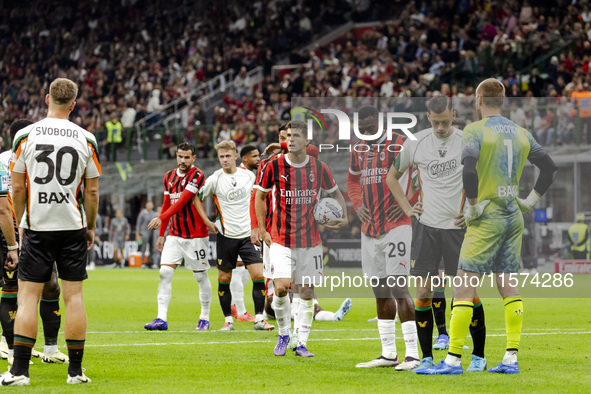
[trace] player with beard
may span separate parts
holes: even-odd
[[[153,230],[160,228],[160,235],[157,242],[157,248],[161,253],[160,277],[157,300],[158,304],[158,316],[153,322],[145,324],[144,328],[148,330],[168,330],[167,314],[172,292],[172,278],[177,267],[184,261],[185,267],[193,271],[193,275],[199,285],[199,297],[201,305],[201,311],[196,331],[209,330],[209,317],[212,293],[212,288],[207,273],[210,266],[207,256],[209,244],[209,235],[206,227],[194,207],[193,200],[204,183],[204,173],[193,164],[196,158],[194,146],[189,143],[181,143],[177,148],[177,162],[178,168],[167,172],[164,178],[164,201],[160,216],[152,220],[148,225],[148,229]],[[164,236],[170,222],[169,233],[165,241]]]

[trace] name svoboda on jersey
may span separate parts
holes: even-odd
[[[387,140],[392,140],[394,130],[398,130],[412,140],[418,139],[410,131],[417,123],[416,115],[409,113],[390,112],[386,113],[386,126],[384,130],[384,114],[380,112],[378,116],[378,128],[374,134],[364,134],[359,131],[359,121],[357,112],[353,113],[353,120],[352,125],[350,118],[345,112],[335,109],[321,109],[319,113],[326,114],[331,114],[337,117],[339,132],[339,141],[351,141],[351,128],[359,140],[367,142],[381,139],[385,130]],[[384,147],[391,152],[399,152],[404,148],[399,144],[391,144],[386,147],[385,143],[377,144],[365,144],[347,145],[319,144],[319,152],[330,150],[351,152],[353,150],[361,153],[370,151],[377,147],[379,152]],[[313,140],[313,123],[312,119],[307,119],[307,139]],[[394,119],[399,119],[404,118],[411,120],[409,123],[395,123]]]

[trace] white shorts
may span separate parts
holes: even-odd
[[[322,245],[318,245],[310,248],[297,248],[293,249],[285,247],[274,242],[270,247],[269,254],[271,262],[271,274],[273,279],[288,278],[295,284],[305,284],[322,283],[323,277],[323,266]]]
[[[194,271],[199,271],[208,270],[210,266],[207,256],[208,255],[209,237],[188,239],[174,236],[167,236],[161,256],[161,264],[180,265],[184,259],[185,268]]]
[[[369,277],[374,277],[383,278],[395,275],[408,275],[410,271],[410,258],[412,235],[412,228],[409,224],[394,228],[387,233],[377,238],[371,238],[362,234],[361,242],[362,260],[362,268],[364,273]]]
[[[263,246],[263,276],[266,278],[272,278],[271,264],[270,253],[269,247],[267,246],[265,242],[262,242]]]

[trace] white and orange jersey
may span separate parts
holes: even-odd
[[[37,231],[59,231],[76,230],[86,227],[86,218],[83,206],[82,184],[86,178],[98,178],[101,174],[101,168],[96,140],[93,135],[77,125],[65,119],[48,118],[21,129],[15,136],[10,167],[10,172],[26,174],[28,196],[26,209],[21,222],[21,227]]]

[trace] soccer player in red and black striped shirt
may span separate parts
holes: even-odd
[[[365,363],[356,364],[358,368],[382,367],[389,366],[398,369],[410,364],[419,362],[417,333],[416,329],[413,300],[406,285],[406,278],[410,269],[410,252],[412,231],[410,219],[401,212],[386,183],[387,176],[402,148],[405,138],[394,133],[390,141],[385,134],[373,142],[360,141],[351,152],[347,190],[358,216],[362,222],[362,268],[365,275],[379,278],[379,285],[373,288],[377,303],[378,327],[382,343],[382,353],[380,357]],[[375,107],[365,106],[358,110],[358,126],[361,133],[374,136],[378,129],[379,113]],[[397,304],[406,346],[406,360],[398,366],[395,341],[395,320]],[[401,181],[408,190],[411,186],[412,167]],[[396,279],[402,276],[404,281]],[[404,282],[404,286],[396,285]],[[394,280],[387,281],[392,276]],[[413,195],[412,191],[406,195]]]
[[[267,163],[262,176],[256,188],[258,189],[255,203],[260,238],[269,246],[272,265],[272,273],[275,285],[274,309],[279,328],[279,339],[273,354],[280,356],[285,355],[291,332],[291,322],[290,303],[288,293],[291,281],[292,271],[295,267],[295,284],[300,284],[300,295],[301,299],[299,309],[300,328],[296,355],[307,357],[314,356],[306,348],[314,311],[313,300],[314,291],[312,285],[303,283],[303,278],[322,279],[322,247],[317,225],[313,218],[313,210],[319,198],[320,189],[324,189],[345,208],[344,199],[335,182],[331,172],[326,164],[306,154],[306,123],[299,121],[291,121],[287,127],[287,133],[289,153]],[[273,190],[274,209],[269,233],[265,224],[266,197]],[[343,211],[344,216],[326,227],[336,232],[348,224],[346,210]]]
[[[157,242],[157,248],[161,253],[160,281],[158,289],[158,316],[152,323],[148,323],[144,327],[149,330],[164,330],[168,329],[167,318],[167,311],[171,296],[171,286],[172,278],[176,268],[184,261],[186,268],[192,270],[195,278],[198,282],[201,306],[201,314],[196,330],[209,330],[209,316],[212,293],[212,287],[206,271],[210,268],[208,259],[209,233],[207,228],[193,204],[194,199],[205,180],[203,172],[193,164],[196,159],[194,145],[187,143],[182,143],[177,148],[177,169],[167,172],[164,178],[164,200],[160,216],[152,220],[147,227],[151,230],[160,228],[160,235]],[[164,243],[164,235],[170,222],[169,234]]]
[[[271,305],[275,291],[271,271],[271,264],[269,254],[269,248],[265,243],[260,241],[255,205],[256,190],[253,190],[250,205],[251,229],[251,240],[254,244],[263,248],[263,275],[265,279],[266,297],[264,311],[270,316],[275,317],[274,312]],[[273,212],[273,204],[272,193],[269,193],[266,198],[265,223],[268,232],[269,231]],[[274,152],[267,158],[262,160],[259,165],[256,177],[256,184],[258,184],[263,174],[263,170],[267,163],[282,156],[283,154]],[[287,142],[287,123],[283,123],[278,130],[278,139],[280,144]]]

